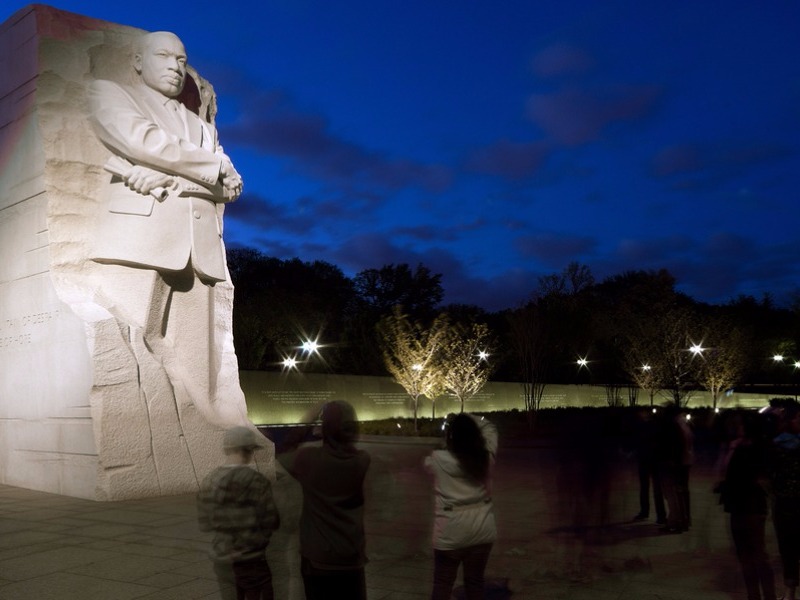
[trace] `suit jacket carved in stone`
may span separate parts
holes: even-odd
[[[89,89],[90,119],[98,137],[116,157],[174,176],[175,183],[161,199],[139,193],[127,187],[120,176],[111,176],[104,192],[108,201],[108,211],[101,219],[93,259],[97,261],[145,267],[163,271],[181,271],[190,261],[199,278],[209,283],[226,280],[221,233],[222,203],[228,201],[218,180],[222,161],[227,158],[217,140],[216,129],[176,100],[167,97],[145,85],[125,86],[106,80],[94,80]]]

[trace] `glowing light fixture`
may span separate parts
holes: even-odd
[[[783,362],[784,360],[784,356],[780,354],[775,354],[774,356],[773,354],[772,360],[775,362]]]
[[[484,350],[482,350],[478,352],[478,356],[479,360],[487,361],[489,356],[490,356],[489,353]]]
[[[706,349],[704,348],[703,348],[701,344],[693,343],[689,350],[694,355],[700,355]]]
[[[286,357],[282,362],[283,368],[287,370],[296,369],[297,367],[297,362],[296,358],[292,357]]]
[[[302,343],[301,348],[303,352],[307,354],[318,353],[320,347],[317,340],[307,340]]]

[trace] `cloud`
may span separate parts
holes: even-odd
[[[552,233],[539,233],[534,235],[522,236],[514,240],[514,246],[518,253],[526,258],[534,258],[550,267],[561,268],[580,255],[584,255],[593,251],[597,244],[596,239],[586,236],[570,236]]]
[[[741,294],[753,295],[759,297],[764,293],[795,288],[800,277],[800,267],[796,266],[796,257],[800,251],[800,239],[788,243],[763,245],[749,238],[727,232],[716,232],[703,239],[697,240],[684,235],[642,240],[629,239],[621,241],[613,252],[604,259],[591,262],[596,275],[607,276],[630,270],[665,268],[675,276],[680,290],[697,300],[712,303],[722,303]]]
[[[660,87],[652,85],[616,85],[593,89],[572,87],[548,94],[535,94],[530,97],[527,104],[527,116],[557,142],[567,146],[581,145],[597,139],[605,128],[615,123],[638,120],[648,116],[652,113],[663,92]]]
[[[285,216],[285,208],[259,195],[250,193],[245,193],[234,202],[225,206],[225,220],[232,219],[242,224],[249,225],[259,228],[269,228],[280,222]]]
[[[535,142],[520,143],[503,139],[474,152],[467,162],[467,169],[479,173],[496,176],[513,180],[520,180],[531,177],[536,174],[549,154],[549,148],[547,144],[539,141]]]
[[[623,271],[629,268],[656,268],[657,264],[667,256],[679,256],[694,251],[695,242],[687,236],[681,235],[674,235],[662,238],[650,238],[646,240],[632,239],[624,239],[619,242],[616,251],[616,256],[626,265],[643,265],[639,267],[623,267]]]
[[[688,143],[671,145],[663,148],[651,159],[649,170],[652,177],[667,181],[672,189],[687,190],[705,190],[727,180],[736,178],[749,168],[781,160],[795,154],[794,150],[785,145],[759,141],[735,141],[728,140],[711,143]]]
[[[255,194],[245,194],[233,203],[226,205],[225,214],[226,221],[230,219],[236,222],[236,226],[240,229],[258,230],[268,232],[282,231],[298,235],[305,235],[321,223],[320,208],[332,210],[329,203],[317,203],[308,197],[302,197],[289,204],[279,204]],[[347,213],[340,213],[335,216],[345,216]]]
[[[450,241],[457,239],[452,229],[433,225],[416,225],[418,226],[397,227],[391,232],[390,236],[404,236],[412,238],[416,240],[428,242],[441,240]]]
[[[386,190],[394,191],[409,187],[420,187],[434,191],[442,191],[450,185],[451,171],[443,165],[427,164],[405,158],[392,158],[385,153],[347,140],[334,134],[327,120],[323,116],[299,110],[288,95],[278,90],[266,90],[242,89],[241,111],[235,122],[221,125],[220,135],[227,145],[240,145],[254,149],[258,152],[288,160],[292,167],[303,174],[340,185],[373,186]]]
[[[531,66],[535,74],[541,77],[551,77],[584,73],[592,68],[595,63],[594,58],[581,49],[564,43],[557,43],[543,49],[534,56],[531,62]]]
[[[490,277],[476,277],[462,267],[461,270],[446,273],[443,280],[445,291],[444,304],[473,304],[481,307],[489,311],[498,311],[517,307],[531,297],[538,284],[538,279],[541,274],[519,268],[511,269]]]

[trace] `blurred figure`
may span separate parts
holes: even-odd
[[[557,444],[554,448],[557,463],[555,486],[556,493],[551,496],[557,503],[555,509],[557,526],[550,532],[557,534],[559,542],[554,549],[560,553],[548,564],[563,567],[564,576],[575,582],[587,582],[600,566],[596,545],[608,539],[613,475],[611,466],[619,448],[621,422],[618,411],[606,410],[600,415],[581,409],[576,409],[569,412]]]
[[[773,498],[773,520],[782,564],[785,590],[781,600],[797,600],[797,589],[800,578],[800,405],[795,401],[787,401],[778,409],[780,415],[778,436],[774,437],[770,463]]]
[[[300,520],[300,538],[301,570],[307,600],[321,600],[335,598],[354,600],[366,600],[365,563],[364,503],[363,484],[370,462],[370,455],[354,446],[358,433],[358,423],[353,406],[343,401],[331,401],[322,407],[322,446],[306,446],[295,450],[305,433],[295,440],[288,440],[278,457],[279,462],[301,485],[303,492],[303,505]]]
[[[651,483],[656,516],[656,524],[666,525],[666,511],[661,481],[661,475],[658,468],[656,449],[657,440],[655,423],[652,410],[648,408],[636,408],[633,436],[634,450],[636,455],[638,468],[640,510],[633,520],[638,521],[647,520],[650,515],[650,493]]]
[[[497,532],[491,497],[491,472],[498,445],[497,429],[488,421],[462,412],[449,420],[446,432],[445,449],[435,450],[424,462],[425,468],[434,476],[435,508],[433,540],[434,554],[434,568],[432,600],[448,600],[451,596],[459,567],[462,563],[466,600],[482,600],[484,596],[484,573]]]
[[[214,531],[211,553],[223,600],[273,600],[272,576],[265,554],[272,532],[279,527],[279,516],[273,500],[271,485],[267,478],[250,466],[254,452],[259,446],[255,431],[246,427],[235,427],[224,432],[223,449],[231,462],[212,471],[203,481],[197,498],[198,518],[201,531]]]
[[[689,477],[694,455],[692,431],[688,424],[686,412],[679,407],[669,406],[663,412],[658,429],[656,451],[658,468],[661,474],[662,487],[668,507],[667,523],[660,531],[667,533],[682,533],[688,530],[691,524]]]
[[[725,475],[717,490],[721,493],[720,501],[726,512],[730,513],[730,526],[737,557],[740,564],[746,588],[748,600],[763,600],[772,600],[776,597],[774,579],[765,541],[765,529],[768,506],[765,484],[766,464],[766,451],[758,414],[750,412],[739,412],[732,416],[731,425],[734,437],[730,442],[722,464]]]

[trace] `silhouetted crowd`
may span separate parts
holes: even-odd
[[[690,412],[675,406],[655,409],[642,407],[624,411],[577,411],[560,433],[556,446],[555,493],[548,498],[557,502],[556,515],[570,535],[575,572],[580,574],[586,544],[592,544],[592,535],[607,536],[613,483],[620,454],[636,457],[639,482],[639,511],[631,521],[640,522],[651,520],[651,501],[659,534],[680,535],[692,527],[690,476],[695,459],[696,440]],[[800,560],[800,403],[790,399],[775,399],[764,410],[730,410],[714,415],[703,431],[711,430],[718,449],[715,464],[719,502],[730,517],[730,532],[749,600],[776,600],[775,580],[766,546],[766,527],[771,513],[783,570],[784,590],[780,600],[797,600]],[[306,422],[321,420],[322,445],[301,445],[309,431],[299,429],[276,445],[277,459],[302,488],[303,500],[300,521],[300,571],[307,600],[334,598],[366,600],[364,509],[364,482],[371,456],[356,447],[358,421],[351,405],[335,400],[316,410]],[[450,599],[460,568],[467,600],[485,599],[484,574],[497,533],[492,495],[492,473],[498,446],[497,427],[481,416],[462,414],[447,418],[443,448],[433,451],[423,462],[433,481],[433,574],[431,600]],[[213,532],[212,555],[223,599],[260,600],[273,598],[272,577],[265,553],[271,534],[280,523],[269,480],[251,466],[254,451],[264,440],[256,430],[241,427],[225,432],[224,448],[231,461],[208,475],[198,496],[198,512],[201,529]]]

